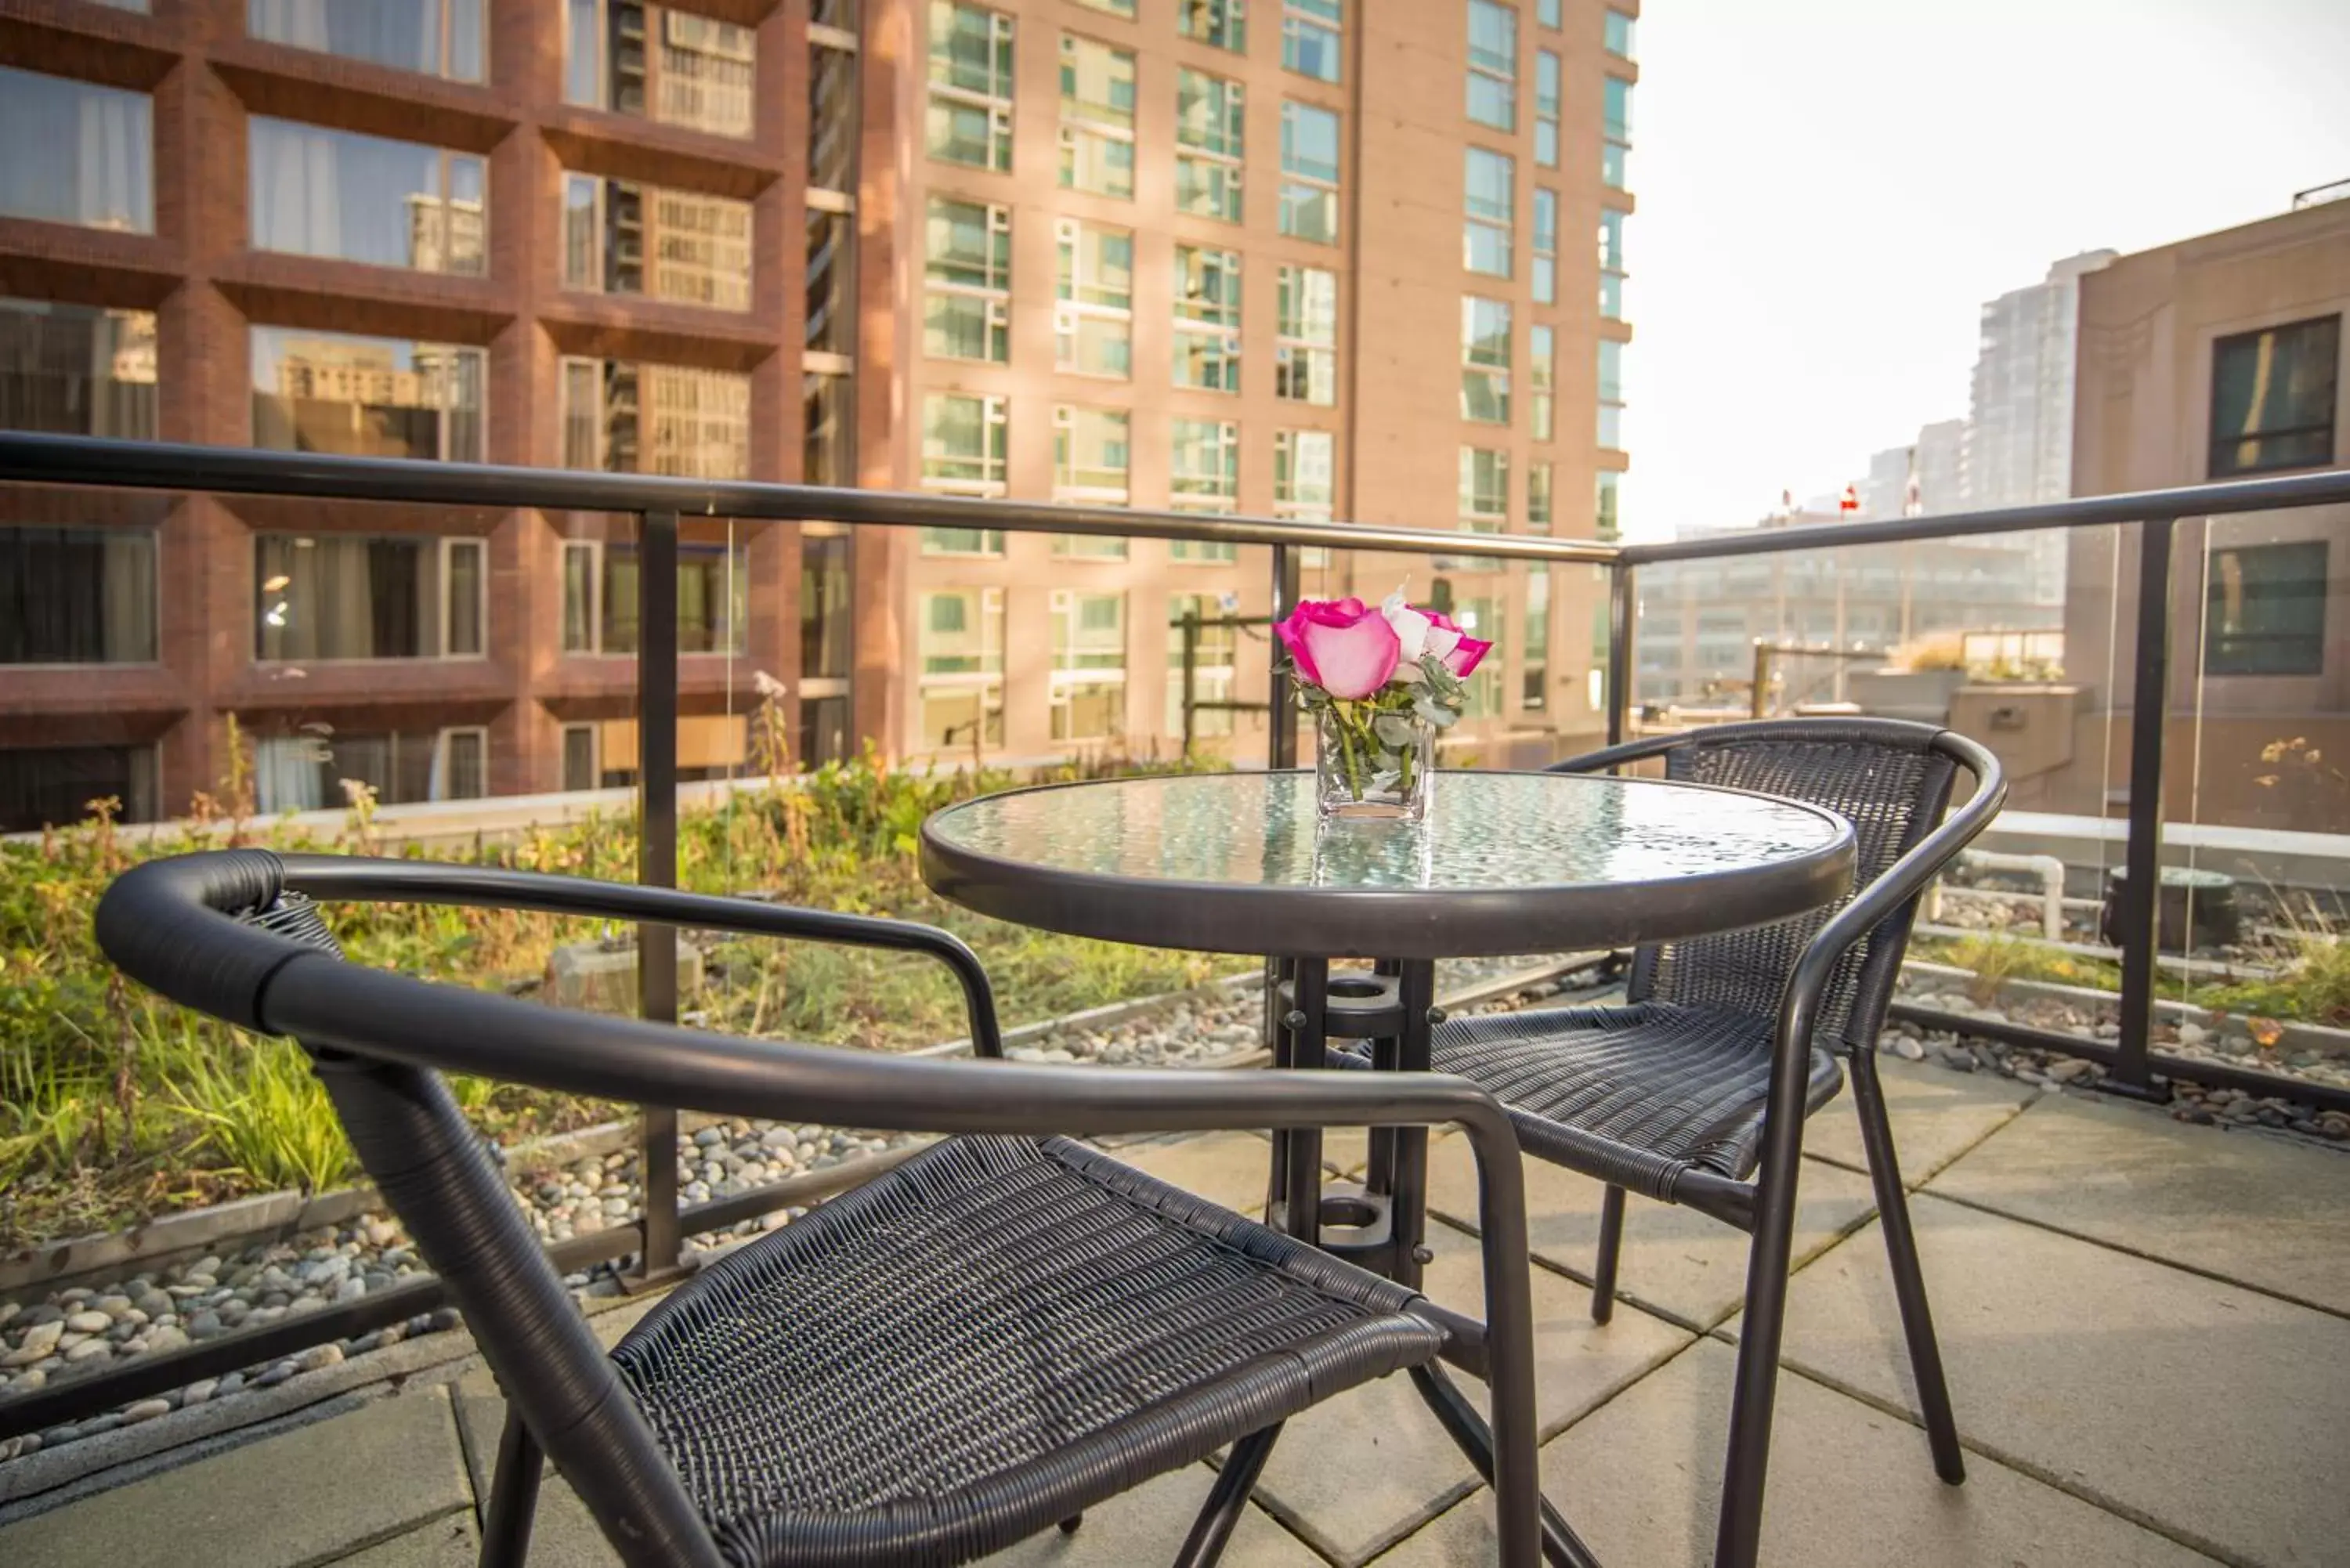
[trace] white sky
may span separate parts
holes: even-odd
[[[1980,303],[2043,277],[2051,260],[2100,246],[2137,251],[2284,212],[2293,191],[2350,177],[2350,0],[1648,0],[1638,30],[1630,182],[1639,208],[1627,224],[1627,440],[1634,461],[1621,497],[1627,534],[1664,538],[1679,525],[1752,523],[1791,488],[1799,501],[1860,475],[1872,451],[1909,442],[1920,423],[1966,414]]]

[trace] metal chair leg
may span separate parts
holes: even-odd
[[[1471,1401],[1436,1366],[1417,1366],[1409,1370],[1414,1385],[1447,1432],[1490,1486],[1494,1476],[1493,1446],[1491,1429]],[[1545,1496],[1540,1502],[1543,1555],[1552,1568],[1597,1568],[1596,1558]]]
[[[1175,1568],[1213,1568],[1221,1558],[1255,1483],[1269,1459],[1280,1433],[1280,1422],[1246,1436],[1234,1444],[1175,1560]]]
[[[494,1466],[491,1492],[482,1521],[481,1568],[522,1568],[527,1560],[543,1467],[543,1453],[513,1406],[509,1405]]]
[[[1873,1051],[1851,1053],[1850,1073],[1867,1163],[1874,1188],[1908,1348],[1937,1474],[1948,1484],[1963,1483],[1964,1463],[1918,1251]]]
[[[1605,1189],[1592,1293],[1591,1315],[1595,1324],[1607,1324],[1612,1317],[1626,1207],[1626,1192],[1622,1188],[1610,1184]]]

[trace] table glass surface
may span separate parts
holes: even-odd
[[[1456,891],[1669,881],[1809,858],[1831,848],[1846,830],[1827,813],[1771,797],[1645,780],[1582,775],[1457,771],[1438,774],[1425,823],[1319,819],[1311,773],[1169,775],[1020,791],[969,801],[934,815],[926,829],[941,846],[1045,874],[1274,888]]]

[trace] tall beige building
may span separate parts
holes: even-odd
[[[1615,477],[1626,465],[1619,423],[1633,14],[1590,1],[1396,0],[893,0],[868,16],[868,154],[886,146],[894,183],[862,180],[868,288],[858,340],[861,480],[955,494],[1575,536],[1613,529]],[[1168,744],[1183,732],[1180,616],[1263,615],[1270,603],[1265,551],[932,531],[858,542],[857,723],[899,753],[1042,755],[1095,743]],[[1307,592],[1383,595],[1401,580],[1498,643],[1461,738],[1494,759],[1555,749],[1596,732],[1591,576],[1583,569],[1533,572],[1467,555],[1420,561],[1343,556],[1308,563]],[[1191,690],[1208,700],[1262,692],[1270,645],[1260,632],[1207,627],[1197,639]],[[1247,752],[1262,721],[1210,711],[1193,727]]]

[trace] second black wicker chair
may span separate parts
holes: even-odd
[[[1232,1446],[1178,1562],[1214,1563],[1286,1417],[1371,1377],[1449,1356],[1491,1376],[1495,1508],[1505,1562],[1533,1568],[1538,1549],[1532,1349],[1521,1169],[1508,1123],[1492,1099],[1463,1080],[1435,1075],[1139,1071],[931,1061],[785,1044],[555,1009],[345,963],[310,898],[481,905],[916,950],[949,963],[963,984],[979,1053],[1001,1054],[992,1000],[976,958],[948,934],[903,923],[553,877],[425,864],[233,850],[148,863],[120,878],[98,909],[99,940],[117,965],[170,998],[248,1029],[294,1035],[309,1050],[362,1162],[448,1286],[510,1401],[484,1530],[484,1561],[518,1565],[526,1554],[543,1455],[555,1461],[630,1568],[960,1563],[991,1552],[1156,1476]],[[693,1275],[606,1355],[434,1068],[453,1069],[593,1096],[829,1125],[960,1134]],[[1299,1242],[1046,1132],[1423,1124],[1460,1123],[1479,1148],[1488,1311],[1482,1326]]]
[[[1744,931],[1638,950],[1622,1005],[1541,1010],[1452,1019],[1433,1035],[1434,1067],[1475,1080],[1505,1104],[1526,1153],[1606,1181],[1592,1315],[1604,1324],[1612,1310],[1627,1191],[1696,1208],[1752,1233],[1716,1568],[1750,1568],[1755,1561],[1804,1118],[1835,1095],[1848,1071],[1932,1453],[1941,1478],[1958,1484],[1964,1469],[1874,1057],[1919,893],[1996,815],[2006,789],[1995,757],[1949,730],[1897,721],[1819,719],[1731,724],[1617,746],[1558,764],[1555,771],[1592,773],[1661,756],[1668,777],[1793,797],[1838,812],[1856,826],[1855,896],[1837,910]],[[1958,771],[1973,775],[1971,796],[1944,821]]]

